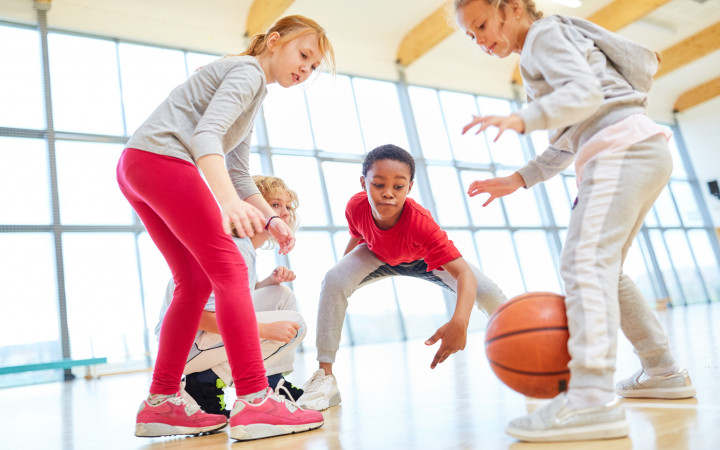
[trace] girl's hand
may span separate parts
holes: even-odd
[[[292,231],[286,223],[281,218],[275,218],[270,221],[267,230],[278,243],[280,247],[279,254],[287,254],[294,248],[295,242],[295,238]]]
[[[261,232],[265,224],[263,214],[254,206],[242,200],[237,196],[221,203],[223,228],[226,234],[232,235],[231,225],[233,225],[238,236],[242,238],[247,236],[252,237],[257,232]]]
[[[525,186],[524,180],[520,174],[516,172],[511,175],[506,177],[499,177],[487,180],[476,180],[471,183],[468,190],[468,195],[472,197],[482,193],[489,193],[490,195],[489,199],[482,205],[484,207],[490,204],[493,200],[510,194],[514,192],[518,189]]]
[[[279,322],[263,323],[258,323],[259,337],[263,339],[268,339],[285,343],[289,343],[297,334],[301,326],[300,324],[292,321],[277,321]]]
[[[460,324],[451,320],[438,329],[425,343],[428,346],[435,344],[438,340],[442,341],[439,349],[436,353],[430,366],[432,370],[440,363],[444,362],[451,355],[465,348],[467,337],[467,328]]]
[[[285,282],[289,282],[293,281],[296,277],[293,271],[286,267],[282,266],[278,266],[271,274],[268,278],[269,284],[279,284]]]
[[[523,120],[518,114],[512,114],[508,116],[473,116],[473,120],[464,127],[461,134],[464,134],[472,128],[480,124],[480,128],[476,131],[476,135],[482,132],[492,125],[498,128],[498,133],[493,142],[498,140],[505,130],[513,130],[519,133],[523,133],[525,129],[525,125]]]

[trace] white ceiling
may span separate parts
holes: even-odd
[[[244,35],[245,25],[252,0],[53,0],[47,21],[50,27],[198,51],[222,54],[243,50],[246,42]],[[325,27],[335,49],[339,73],[394,80],[400,77],[395,59],[400,42],[407,32],[435,10],[445,4],[445,0],[295,0],[284,14],[301,14],[311,17]],[[503,60],[485,55],[458,31],[424,55],[405,70],[406,80],[411,83],[506,97],[514,96],[510,81],[518,59],[517,55]],[[720,20],[720,0],[672,0],[643,19],[620,30],[620,34],[638,41],[659,52]],[[650,97],[650,114],[658,120],[671,120],[672,108],[679,95],[720,75],[720,51],[719,50],[657,80]],[[34,24],[33,0],[0,0],[0,19]],[[547,0],[536,0],[536,4],[546,15],[557,13],[587,17],[613,0],[582,0],[582,6],[573,10]]]

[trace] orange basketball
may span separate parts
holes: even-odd
[[[568,366],[570,359],[567,347],[569,336],[564,297],[557,294],[545,292],[535,292],[520,295],[501,305],[490,318],[487,327],[485,342],[486,355],[495,374],[510,388],[524,395],[540,398],[550,398],[566,390],[570,377]]]

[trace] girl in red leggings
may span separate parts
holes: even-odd
[[[275,23],[266,34],[256,35],[244,53],[224,57],[204,66],[174,90],[131,137],[117,167],[118,183],[170,267],[176,288],[160,332],[158,353],[149,396],[141,405],[136,422],[136,436],[193,435],[220,430],[228,424],[225,416],[208,414],[187,404],[180,394],[181,376],[205,305],[211,292],[215,294],[218,327],[226,348],[238,399],[230,415],[230,437],[240,441],[315,429],[323,424],[322,414],[304,410],[274,394],[268,387],[259,344],[257,323],[249,290],[247,268],[230,236],[231,224],[240,237],[253,236],[256,230],[268,229],[284,255],[294,247],[295,238],[286,223],[278,218],[259,192],[249,173],[248,164],[252,126],[271,82],[288,87],[304,82],[321,63],[334,64],[333,50],[323,29],[316,22],[301,16],[288,16]]]

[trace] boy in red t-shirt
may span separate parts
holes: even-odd
[[[467,263],[428,211],[407,196],[413,184],[415,169],[414,158],[405,149],[389,144],[373,149],[364,159],[360,181],[363,191],[353,196],[346,207],[346,216],[351,237],[343,257],[326,275],[322,285],[318,312],[317,341],[319,368],[304,386],[305,392],[297,402],[304,408],[322,410],[339,403],[341,399],[332,368],[339,345],[348,299],[358,288],[386,277],[397,276],[411,276],[427,280],[457,294],[457,301],[453,317],[424,343],[431,346],[440,340],[442,344],[432,360],[431,369],[465,346],[469,321],[473,303],[490,315],[506,298],[497,285],[475,268]]]

